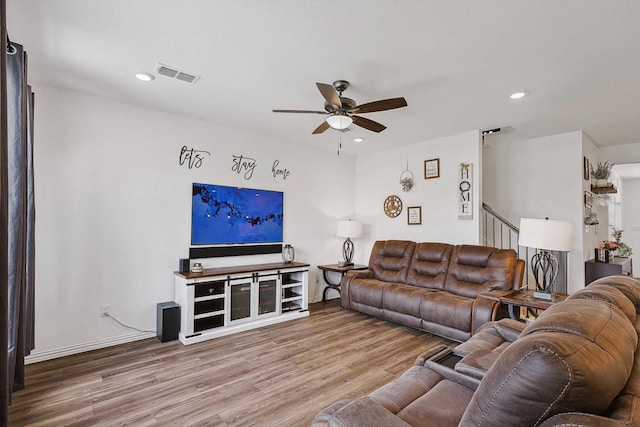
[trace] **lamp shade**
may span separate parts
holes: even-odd
[[[336,114],[329,116],[326,120],[330,127],[334,129],[341,130],[345,129],[350,126],[353,122],[352,118],[344,114]]]
[[[339,237],[352,238],[356,238],[361,237],[362,233],[362,223],[357,221],[347,220],[342,220],[337,222],[337,236]]]
[[[567,252],[571,251],[574,225],[572,222],[544,219],[521,218],[520,223],[519,239],[518,244],[522,246],[553,251],[560,251]]]

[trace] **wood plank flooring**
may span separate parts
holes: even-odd
[[[437,344],[451,342],[444,339],[341,308],[337,299],[324,303],[311,304],[309,317],[186,346],[177,342],[161,343],[154,338],[34,364],[27,366],[27,389],[15,393],[9,416],[10,426],[308,426],[316,413],[324,407],[341,398],[355,398],[365,395],[398,376],[411,366],[418,355]]]

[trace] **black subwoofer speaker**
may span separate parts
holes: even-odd
[[[188,259],[180,259],[179,262],[179,272],[189,272],[190,270],[190,259],[186,258]]]
[[[180,306],[174,302],[157,303],[157,337],[162,342],[177,340],[180,327]]]

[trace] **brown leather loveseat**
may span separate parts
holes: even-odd
[[[437,427],[460,426],[509,426],[576,427],[580,426],[607,427],[640,426],[640,352],[638,348],[638,334],[640,326],[640,281],[626,276],[610,276],[596,281],[549,308],[528,326],[509,319],[504,319],[486,324],[468,341],[452,349],[440,346],[430,350],[416,360],[415,365],[398,378],[367,396],[353,401],[341,400],[321,411],[314,420],[313,426],[390,426]],[[451,354],[458,357],[451,362]]]
[[[341,281],[342,307],[351,309],[459,341],[465,341],[484,323],[505,316],[497,299],[480,298],[480,294],[489,293],[496,295],[518,289],[522,286],[524,261],[517,259],[516,251],[471,245],[454,245],[443,243],[416,243],[411,241],[390,240],[375,242],[370,257],[368,269],[348,272]]]

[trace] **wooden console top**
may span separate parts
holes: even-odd
[[[276,263],[271,263],[247,265],[242,265],[226,267],[210,268],[198,273],[186,272],[174,272],[175,275],[188,279],[193,279],[212,276],[220,276],[234,274],[248,273],[260,271],[286,269],[302,267],[309,267],[310,264],[294,262],[288,263],[278,262]]]

